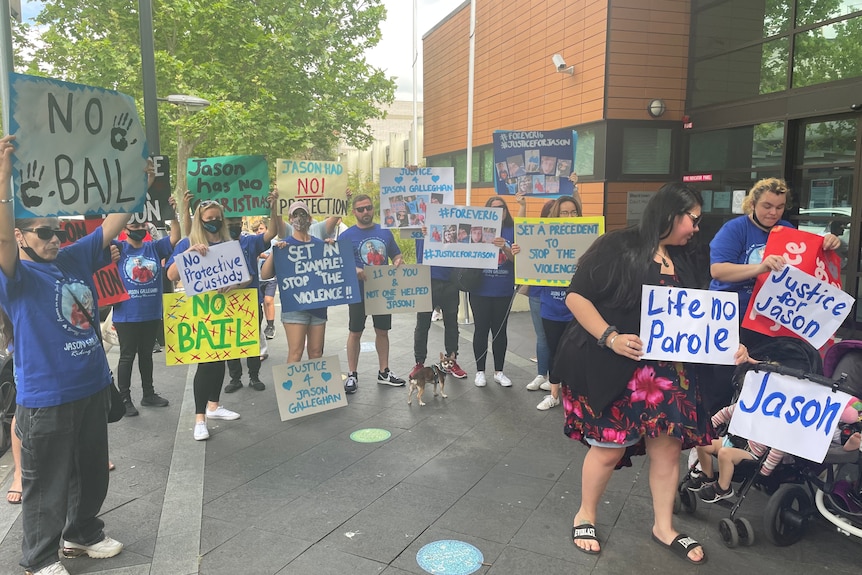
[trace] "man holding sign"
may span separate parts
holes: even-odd
[[[402,264],[401,252],[391,232],[374,223],[374,205],[369,195],[362,194],[353,197],[353,209],[357,223],[341,234],[342,238],[350,239],[353,243],[360,293],[364,293],[365,267],[373,265],[386,264],[390,258],[393,265],[398,266]],[[358,387],[358,366],[361,338],[367,318],[364,302],[349,305],[349,332],[347,344],[348,368],[348,377],[345,383],[345,393],[354,394]],[[376,338],[376,346],[379,364],[378,383],[395,386],[405,386],[405,381],[393,374],[389,368],[389,341],[388,332],[391,328],[391,314],[372,315]]]

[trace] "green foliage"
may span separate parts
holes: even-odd
[[[214,104],[197,114],[185,114],[170,105],[160,105],[161,149],[167,153],[175,149],[178,132],[185,140],[198,143],[195,155],[265,154],[273,167],[278,156],[328,160],[340,137],[352,145],[363,149],[372,139],[366,120],[382,116],[381,106],[394,100],[394,82],[366,61],[363,53],[380,42],[379,24],[386,12],[380,0],[255,0],[153,0],[156,76],[158,95],[189,94],[205,98]],[[44,30],[26,72],[118,90],[136,98],[142,111],[142,88],[138,0],[48,0],[35,22]]]

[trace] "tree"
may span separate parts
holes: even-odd
[[[182,114],[176,107],[160,106],[160,126],[174,126],[175,130],[161,130],[162,150],[175,149],[177,129],[187,141],[201,139],[196,155],[265,154],[273,167],[278,156],[329,159],[339,137],[360,148],[368,146],[372,137],[365,120],[382,116],[381,106],[394,100],[394,82],[365,61],[364,52],[380,41],[379,24],[386,12],[379,0],[153,0],[153,14],[157,88],[160,95],[191,94],[210,100],[214,105],[197,114]],[[27,72],[118,90],[134,97],[142,107],[138,0],[48,0],[35,22],[42,28],[41,45],[35,47]]]

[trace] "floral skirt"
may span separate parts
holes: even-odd
[[[561,390],[566,419],[564,433],[571,438],[586,443],[587,438],[601,442],[623,444],[641,438],[639,442],[627,448],[617,467],[631,467],[631,456],[646,454],[644,437],[657,437],[665,435],[677,438],[682,442],[682,450],[712,442],[714,433],[710,419],[701,401],[697,380],[688,376],[683,363],[645,360],[636,370],[623,393],[600,414],[595,414],[584,396],[575,396],[567,386],[563,385]]]

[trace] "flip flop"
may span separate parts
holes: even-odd
[[[680,558],[684,559],[693,564],[700,565],[707,562],[707,556],[704,549],[704,554],[701,560],[697,561],[690,558],[687,554],[693,549],[699,547],[704,548],[699,542],[685,534],[678,534],[670,544],[664,544],[653,532],[652,539],[663,547],[667,548]]]
[[[116,468],[115,464],[109,461],[108,468],[109,471],[114,471]]]
[[[17,490],[11,490],[11,489],[7,491],[7,498],[6,496],[7,503],[14,505],[18,505],[22,503],[22,492]],[[15,493],[18,497],[17,500],[9,500],[9,496]]]
[[[585,523],[572,527],[572,535],[573,545],[575,541],[584,540],[598,541],[596,534],[596,530],[595,526],[589,523]],[[601,551],[601,549],[597,550],[585,549],[575,545],[578,550],[584,553],[592,555],[598,555]]]

